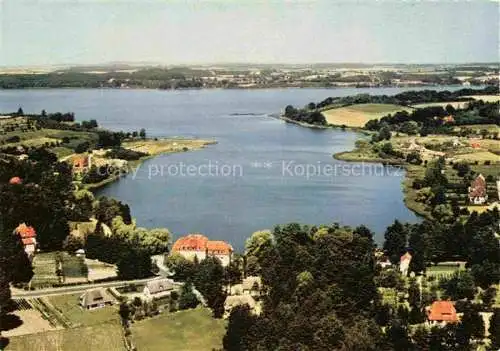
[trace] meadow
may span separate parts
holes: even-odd
[[[203,351],[222,348],[222,339],[225,332],[226,321],[219,319],[213,319],[208,309],[197,308],[196,309],[180,311],[175,313],[162,314],[152,318],[134,323],[131,327],[132,337],[133,342],[138,350],[157,351]]]
[[[348,127],[363,127],[370,119],[378,119],[387,115],[400,111],[407,111],[409,112],[413,110],[412,108],[390,104],[359,104],[327,110],[322,112],[327,122],[327,123],[338,126],[344,125]]]

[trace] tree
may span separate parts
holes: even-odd
[[[393,224],[386,229],[384,236],[385,239],[383,248],[389,257],[392,264],[396,264],[400,261],[400,257],[404,252],[406,248],[407,238],[408,232],[408,228],[402,224],[396,219]]]
[[[252,234],[251,237],[246,240],[245,245],[245,252],[246,264],[245,271],[246,275],[260,275],[261,269],[259,262],[266,255],[268,251],[272,246],[272,235],[270,231],[257,231]]]
[[[192,283],[189,281],[183,285],[179,299],[178,306],[180,310],[182,310],[194,308],[199,304],[199,302],[196,296],[193,292],[193,287]]]
[[[193,262],[187,259],[183,256],[176,252],[175,252],[165,257],[164,263],[168,269],[174,273],[174,280],[183,282],[187,281],[193,281],[194,277],[197,270],[197,265]]]
[[[409,246],[411,249],[412,254],[412,258],[410,262],[409,270],[417,274],[421,272],[425,272],[428,258],[428,251],[427,224],[423,224],[415,225],[411,227],[409,240]]]
[[[223,288],[224,286],[224,269],[222,266],[220,261],[215,257],[208,257],[200,263],[196,272],[194,282],[195,286],[205,298],[208,306],[212,309],[215,318],[221,318],[224,312],[224,304],[226,296]]]
[[[139,134],[140,138],[145,139],[146,137],[146,130],[143,128],[141,128],[139,132]]]
[[[385,125],[385,126],[382,127],[379,132],[379,140],[390,140],[391,136],[391,133],[389,127]]]
[[[491,343],[491,350],[496,350],[500,349],[500,308],[495,308],[492,317],[491,315],[489,326],[490,324],[489,331]]]
[[[476,290],[474,279],[470,273],[466,271],[459,271],[454,274],[449,280],[445,280],[440,283],[441,288],[445,290],[445,295],[453,300],[466,299],[473,300]]]
[[[227,328],[226,333],[223,338],[223,344],[224,350],[231,351],[239,351],[244,349],[245,342],[244,339],[249,333],[252,326],[255,322],[255,318],[252,313],[248,305],[244,305],[240,306],[237,306],[233,308],[229,315]]]
[[[411,349],[412,343],[407,330],[406,326],[399,321],[393,321],[387,330],[386,335],[389,342],[392,346],[392,349],[396,351],[406,351]]]
[[[481,293],[481,299],[485,309],[488,310],[490,309],[493,302],[494,302],[497,295],[497,290],[494,286],[490,286],[485,290]]]
[[[479,306],[468,302],[463,308],[463,314],[461,318],[461,330],[464,334],[465,337],[471,338],[482,339],[484,336],[484,324],[482,316],[479,313]]]
[[[145,251],[137,242],[133,243],[133,242],[128,245],[128,249],[124,251],[122,255],[117,262],[118,274],[119,278],[127,280],[132,279],[140,279],[148,277],[152,275],[152,263],[151,258],[149,252]]]
[[[33,275],[31,264],[24,249],[21,239],[16,233],[9,229],[5,230],[1,216],[0,219],[0,337],[2,331],[8,329],[9,325],[7,322],[9,315],[15,309],[15,305],[11,299],[10,284],[26,283],[30,281]],[[0,340],[0,346],[2,344]]]

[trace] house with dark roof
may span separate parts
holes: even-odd
[[[487,190],[487,186],[486,181],[483,175],[479,174],[474,180],[468,190],[468,195],[470,203],[476,205],[481,205],[485,203],[488,199]]]
[[[432,305],[427,309],[427,317],[429,325],[445,325],[448,323],[454,323],[458,322],[458,318],[456,310],[452,301],[434,301]]]
[[[172,253],[177,253],[188,259],[192,260],[196,257],[200,261],[208,257],[217,257],[221,262],[223,266],[229,265],[233,250],[231,245],[223,241],[211,241],[205,236],[201,234],[190,234],[177,239],[172,248]]]
[[[108,306],[112,305],[114,301],[111,295],[103,288],[98,288],[96,289],[88,290],[79,297],[79,303],[81,307],[87,310],[91,310]]]

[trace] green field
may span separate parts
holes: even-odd
[[[0,135],[0,141],[1,147],[16,146],[24,145],[25,146],[39,146],[54,143],[61,142],[64,137],[68,138],[69,142],[59,146],[55,146],[48,148],[52,151],[59,157],[69,156],[74,153],[75,147],[81,143],[87,141],[91,144],[94,144],[97,140],[97,134],[92,132],[49,129],[39,129],[41,130],[19,131],[17,130]],[[14,136],[19,136],[20,140],[19,142],[11,142],[7,143],[7,139]]]
[[[139,351],[206,351],[222,348],[222,339],[225,332],[226,321],[219,319],[212,319],[210,310],[198,308],[193,310],[188,310],[165,314],[132,324],[131,329],[133,342]]]
[[[118,322],[114,322],[89,327],[75,328],[31,334],[9,338],[9,343],[5,350],[8,351],[46,351],[60,350],[89,351],[101,350],[112,351],[122,351],[126,349],[121,326]]]
[[[101,323],[119,321],[119,317],[117,309],[115,306],[110,306],[88,311],[83,309],[79,305],[79,296],[82,294],[69,294],[67,295],[62,295],[49,297],[45,299],[58,311],[53,312],[59,316],[63,315],[64,320],[74,326],[85,326],[96,325]]]
[[[339,126],[344,125],[348,127],[363,127],[370,119],[378,119],[387,115],[400,111],[411,111],[414,109],[398,105],[388,104],[357,104],[355,105],[330,109],[322,112],[327,121],[327,123]]]

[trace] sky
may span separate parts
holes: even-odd
[[[322,1],[304,0],[263,1],[253,0],[200,1],[176,0],[0,0],[0,66],[32,66],[66,64],[96,64],[114,62],[151,62],[165,64],[239,63],[436,63],[499,62],[499,2],[483,0],[458,1],[402,0],[385,1],[381,0]]]

